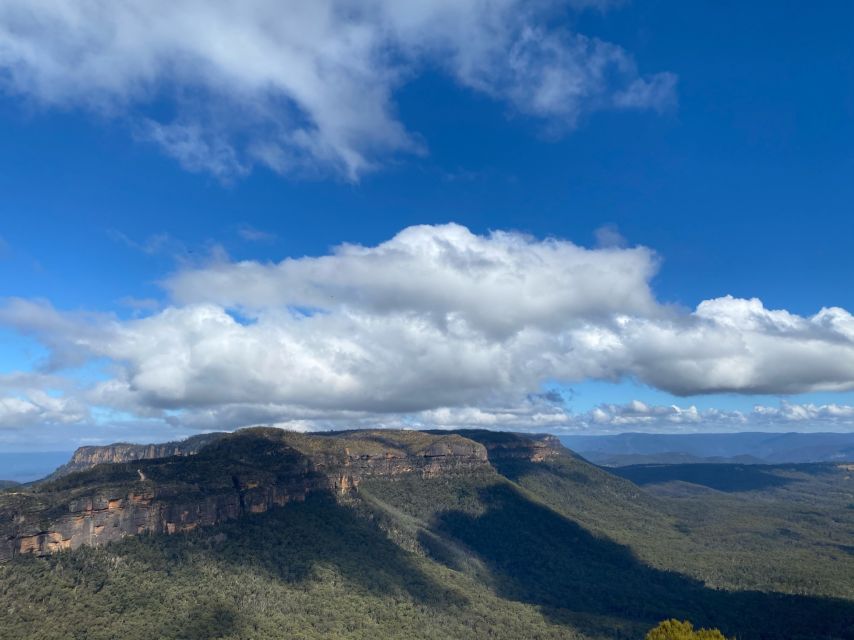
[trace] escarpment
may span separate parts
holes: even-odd
[[[87,545],[102,545],[131,535],[185,532],[304,499],[311,493],[321,491],[345,494],[356,492],[363,478],[394,478],[414,474],[426,478],[472,472],[489,466],[487,450],[482,444],[456,434],[432,434],[410,431],[366,431],[305,435],[273,429],[252,428],[217,437],[190,456],[185,452],[168,457],[100,464],[80,472],[61,474],[27,489],[0,494],[0,561],[17,554],[43,555]],[[113,455],[118,450],[114,445],[101,454],[91,450],[92,457]],[[153,450],[140,447],[136,452]]]
[[[547,434],[525,434],[470,429],[454,431],[454,433],[479,443],[487,449],[489,459],[493,464],[510,461],[522,461],[540,463],[570,452],[560,442],[556,436]],[[443,432],[437,431],[432,431],[428,433],[437,434]]]
[[[60,477],[74,472],[86,470],[100,464],[119,463],[137,460],[194,455],[202,448],[228,434],[220,432],[194,436],[181,441],[145,445],[125,443],[119,443],[103,446],[86,446],[78,448],[73,454],[69,462],[55,470],[47,479]]]

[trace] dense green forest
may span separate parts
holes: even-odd
[[[538,466],[512,462],[501,467],[503,473],[541,500],[590,531],[629,547],[643,562],[657,568],[689,575],[714,588],[819,595],[854,600],[854,475],[843,466],[820,464],[749,467],[752,478],[738,477],[744,465],[654,465],[660,474],[653,478],[646,475],[642,486],[628,483],[577,458],[568,455]],[[628,467],[612,471],[637,480],[637,468]],[[738,487],[725,492],[709,485],[726,486],[738,483]]]
[[[854,638],[854,530],[850,478],[845,469],[828,465],[767,468],[766,472],[781,480],[722,491],[670,475],[632,483],[598,468],[568,452],[540,463],[510,457],[474,472],[424,477],[415,474],[366,480],[354,495],[314,494],[308,501],[185,534],[131,537],[103,548],[84,548],[43,558],[17,557],[0,567],[0,638],[231,638],[642,638],[664,619],[690,620],[699,628],[719,628],[727,638]],[[95,470],[63,479],[61,487],[125,472],[120,467]],[[213,457],[181,461],[189,473],[207,469]],[[497,436],[466,433],[482,440]]]

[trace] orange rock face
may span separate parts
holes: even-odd
[[[124,471],[132,480],[86,489],[86,484],[68,494],[40,494],[45,502],[64,500],[65,515],[53,516],[47,525],[38,505],[29,510],[0,503],[0,560],[15,554],[44,555],[85,545],[103,545],[130,535],[151,534],[175,534],[283,506],[292,501],[304,501],[311,493],[327,491],[340,496],[357,492],[360,482],[367,478],[394,478],[410,474],[428,477],[470,472],[489,465],[486,447],[458,436],[425,436],[429,445],[409,448],[391,446],[359,448],[353,444],[337,449],[318,439],[320,446],[299,451],[274,440],[270,450],[250,465],[237,456],[239,472],[221,471],[218,463],[211,465],[202,478],[210,478],[211,486],[181,483],[186,471],[181,458],[167,458],[145,467],[145,473],[133,467]],[[131,447],[136,445],[116,445],[103,452],[91,448],[85,451],[87,460],[116,459],[118,447]],[[171,485],[159,484],[158,465],[170,472],[169,477],[178,479]],[[525,454],[546,458],[548,446]],[[158,454],[160,449],[142,450],[145,455]],[[272,465],[273,473],[253,464]],[[225,457],[232,466],[235,458]],[[53,506],[51,513],[62,511]]]

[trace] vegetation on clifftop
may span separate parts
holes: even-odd
[[[641,638],[662,619],[690,619],[699,627],[719,628],[727,637],[796,639],[852,637],[854,600],[849,593],[852,558],[829,552],[829,543],[841,554],[854,543],[850,521],[850,490],[843,474],[807,469],[768,471],[789,476],[789,482],[745,492],[704,494],[700,503],[689,490],[673,496],[673,488],[650,486],[650,492],[564,451],[535,464],[518,453],[514,439],[466,432],[487,447],[507,446],[491,456],[492,465],[473,468],[463,473],[367,478],[355,494],[314,493],[306,502],[179,535],[131,537],[103,548],[84,548],[43,558],[17,557],[0,567],[0,640],[16,638],[377,638]],[[204,493],[211,478],[235,471],[274,475],[282,460],[259,433],[223,438],[196,457],[103,466],[34,488],[29,495],[4,494],[3,500],[42,500],[83,490],[92,483],[138,481],[137,467],[155,479]],[[353,434],[342,436],[355,447],[373,447],[397,433]],[[421,435],[407,435],[396,449],[415,452],[425,445]],[[282,455],[303,437],[311,445],[311,436],[289,437]],[[333,446],[335,435],[316,445],[323,454]],[[726,560],[751,554],[750,562],[740,567]],[[730,527],[726,547],[715,539]],[[784,566],[776,562],[791,551],[792,562]],[[669,623],[670,632],[684,631],[680,623]],[[819,584],[809,579],[820,574],[827,578]],[[812,514],[803,522],[808,501]]]

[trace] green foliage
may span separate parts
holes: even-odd
[[[703,581],[706,585],[720,589],[818,595],[854,600],[854,553],[854,512],[844,507],[851,501],[851,487],[846,472],[835,465],[784,465],[763,467],[762,475],[773,475],[778,480],[737,492],[719,492],[687,482],[698,479],[691,465],[678,465],[690,474],[673,483],[645,485],[645,490],[571,455],[537,465],[520,460],[502,464],[501,472],[554,509],[594,533],[629,547],[643,562],[658,569],[677,572]],[[737,465],[705,465],[703,482],[723,483]],[[673,477],[674,471],[662,472],[662,477]]]
[[[686,482],[725,492],[738,492],[762,490],[785,486],[793,482],[792,478],[774,472],[784,467],[775,467],[759,464],[733,464],[698,463],[694,464],[649,464],[635,465],[612,469],[612,473],[628,479],[641,486],[672,481]],[[817,472],[833,466],[824,464],[803,464],[799,465],[786,465],[792,469]]]
[[[646,634],[645,640],[727,640],[725,636],[717,629],[704,629],[694,630],[692,622],[686,621],[681,621],[674,619],[670,619],[661,622]]]
[[[669,619],[682,617],[742,639],[850,638],[854,607],[851,581],[854,535],[850,490],[839,473],[789,468],[763,470],[782,479],[748,491],[687,493],[682,482],[643,489],[568,453],[538,464],[513,456],[494,460],[495,468],[423,478],[415,474],[365,480],[353,499],[314,494],[308,501],[187,534],[130,538],[102,549],[85,548],[45,558],[19,557],[0,567],[0,639],[121,638],[326,639],[352,638],[637,639],[658,620],[668,619],[646,635],[648,639],[692,638],[722,640],[722,633]],[[9,513],[60,510],[69,498],[103,487],[140,483],[137,468],[159,489],[184,496],[231,490],[232,475],[268,481],[289,473],[311,473],[305,454],[340,455],[342,439],[353,453],[397,450],[411,455],[443,436],[409,432],[390,442],[388,432],[356,432],[319,437],[259,429],[221,438],[194,457],[101,466],[20,491],[0,495],[0,505]],[[514,445],[520,436],[469,434],[491,445]]]
[[[241,441],[251,438],[258,442],[264,441],[278,443],[306,455],[324,454],[329,455],[340,455],[345,447],[353,455],[382,455],[389,453],[400,455],[417,455],[439,440],[451,443],[466,443],[465,439],[457,434],[446,432],[437,434],[412,430],[393,431],[383,430],[371,430],[320,432],[309,434],[304,434],[272,428],[258,428],[243,429],[223,439],[218,450],[231,449]],[[209,446],[208,451],[214,451],[213,447]]]
[[[369,520],[328,497],[319,496],[306,502],[186,535],[134,537],[105,548],[86,548],[45,558],[20,558],[0,567],[0,636],[1,640],[85,638],[89,640],[163,638],[215,638],[248,640],[277,638],[313,640],[343,638],[435,639],[476,637],[554,639],[580,637],[570,628],[548,620],[532,606],[504,600],[469,576],[398,548]]]
[[[585,463],[572,460],[547,465],[524,463],[539,479],[541,492],[527,491],[497,474],[454,480],[405,478],[394,482],[374,481],[363,486],[362,492],[389,514],[404,514],[410,527],[400,526],[401,516],[392,521],[396,538],[414,537],[426,555],[448,566],[474,572],[480,570],[494,590],[504,599],[532,604],[552,620],[575,627],[587,636],[638,637],[641,631],[615,630],[619,623],[637,626],[674,615],[693,618],[706,625],[714,623],[743,638],[806,638],[843,636],[854,616],[854,604],[845,601],[754,592],[730,592],[712,589],[677,572],[659,569],[639,560],[633,549],[596,533],[551,505],[560,503],[570,507],[580,494],[592,494],[601,506],[587,517],[603,516],[600,526],[618,515],[623,491],[630,496],[639,489],[617,480],[598,485],[599,469],[585,469]],[[666,532],[667,522],[656,525],[652,518],[644,524]],[[460,549],[478,563],[459,561]],[[509,474],[508,466],[498,468]]]

